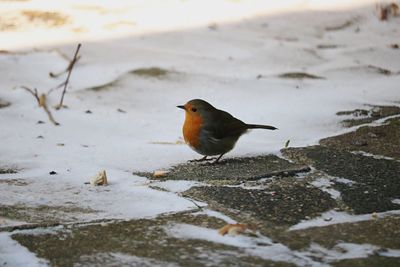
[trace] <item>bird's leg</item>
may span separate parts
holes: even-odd
[[[207,159],[207,155],[202,158],[200,159],[189,160],[189,162],[199,162],[211,160],[212,159]]]
[[[221,158],[225,153],[221,154],[213,163],[213,164],[217,164]]]

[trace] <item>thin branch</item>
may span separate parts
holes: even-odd
[[[49,118],[49,119],[55,126],[59,126],[60,124],[56,121],[55,120],[47,106],[46,101],[46,95],[44,94],[42,94],[39,99],[40,99],[40,106],[43,107],[43,108],[47,114]]]
[[[49,90],[48,89],[47,95],[49,95],[54,91],[64,86],[65,85],[65,81],[63,82],[58,85],[54,87]]]
[[[56,107],[57,110],[63,107],[63,102],[64,98],[71,74],[73,68],[75,64],[80,57],[78,57],[79,49],[80,51],[81,44],[79,43],[75,52],[74,56],[67,69],[68,69],[68,74],[66,80],[64,84],[64,88],[62,93],[60,102]]]
[[[72,66],[73,60],[67,59],[69,62],[69,63],[68,67],[64,70],[57,73],[49,72],[49,76],[52,78],[56,78],[65,73],[71,70],[73,66],[73,64]],[[79,57],[78,55],[75,61],[77,62],[81,58],[80,54]]]
[[[34,96],[37,101],[39,106],[40,106],[40,100],[39,98],[37,89],[35,87],[32,91],[32,89],[25,86],[21,86],[21,88],[27,91]]]
[[[43,108],[47,114],[49,119],[55,126],[61,125],[56,121],[55,120],[47,106],[46,101],[46,95],[44,94],[38,95],[38,92],[36,88],[32,90],[31,88],[25,86],[21,86],[21,88],[27,91],[37,100],[38,104],[39,107],[43,107]]]

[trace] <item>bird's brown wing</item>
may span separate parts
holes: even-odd
[[[246,124],[240,120],[235,118],[230,114],[222,110],[218,110],[218,112],[214,112],[212,120],[216,123],[205,125],[204,130],[208,132],[213,138],[217,139],[221,139],[229,137],[238,137],[245,132],[248,128]]]

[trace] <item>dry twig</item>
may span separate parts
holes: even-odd
[[[34,96],[37,101],[39,106],[40,106],[40,100],[39,98],[37,89],[35,87],[32,91],[32,89],[25,86],[21,86],[21,88],[27,91]]]
[[[49,118],[49,119],[53,124],[57,126],[60,125],[56,120],[55,122],[55,120],[47,106],[46,101],[46,96],[45,94],[41,94],[40,99],[39,97],[40,101],[40,106],[43,107],[43,108],[47,114]]]
[[[74,56],[67,69],[68,70],[68,74],[65,82],[64,83],[64,88],[61,97],[60,103],[55,107],[57,110],[63,107],[63,102],[64,98],[71,74],[73,68],[75,64],[80,57],[78,57],[79,49],[80,51],[81,44],[79,43],[75,52]]]
[[[56,109],[59,109],[63,107],[64,96],[67,90],[68,83],[69,81],[69,77],[71,77],[71,75],[72,69],[73,69],[76,62],[79,58],[78,57],[79,49],[81,48],[81,44],[77,44],[79,45],[76,48],[76,49],[74,57],[68,67],[68,73],[66,81],[65,79],[64,88],[61,96],[60,105],[59,103],[56,107]]]
[[[69,64],[67,68],[62,71],[58,72],[59,73],[49,72],[49,76],[52,78],[56,78],[65,73],[70,71],[71,70],[73,66],[72,63],[74,63],[78,61],[81,57],[80,55],[76,58],[75,62],[73,60],[66,58],[69,62]]]
[[[50,89],[47,94],[50,94],[52,91],[62,87],[64,87],[61,97],[60,103],[55,107],[57,110],[64,106],[63,105],[64,96],[68,85],[72,70],[75,64],[80,58],[78,55],[81,45],[79,42],[73,58],[70,62],[66,70],[58,74],[54,74],[50,73],[50,76],[55,77],[63,73],[68,71],[68,73],[67,77],[65,81],[54,88]],[[55,125],[60,125],[54,118],[51,113],[47,105],[46,100],[46,94],[41,94],[40,96],[36,88],[32,89],[28,87],[24,86],[21,86],[21,88],[29,92],[36,99],[39,106],[39,107],[43,107],[48,116],[50,121]]]
[[[46,96],[45,94],[41,94],[40,97],[36,88],[33,89],[33,90],[30,88],[25,86],[21,86],[21,88],[27,91],[37,100],[38,104],[39,107],[43,107],[48,116],[50,121],[55,125],[57,126],[60,125],[54,118],[51,113],[46,103]]]

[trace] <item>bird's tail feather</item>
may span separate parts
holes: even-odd
[[[262,129],[275,130],[279,128],[273,127],[275,126],[265,125],[249,124],[247,124],[248,129]]]

